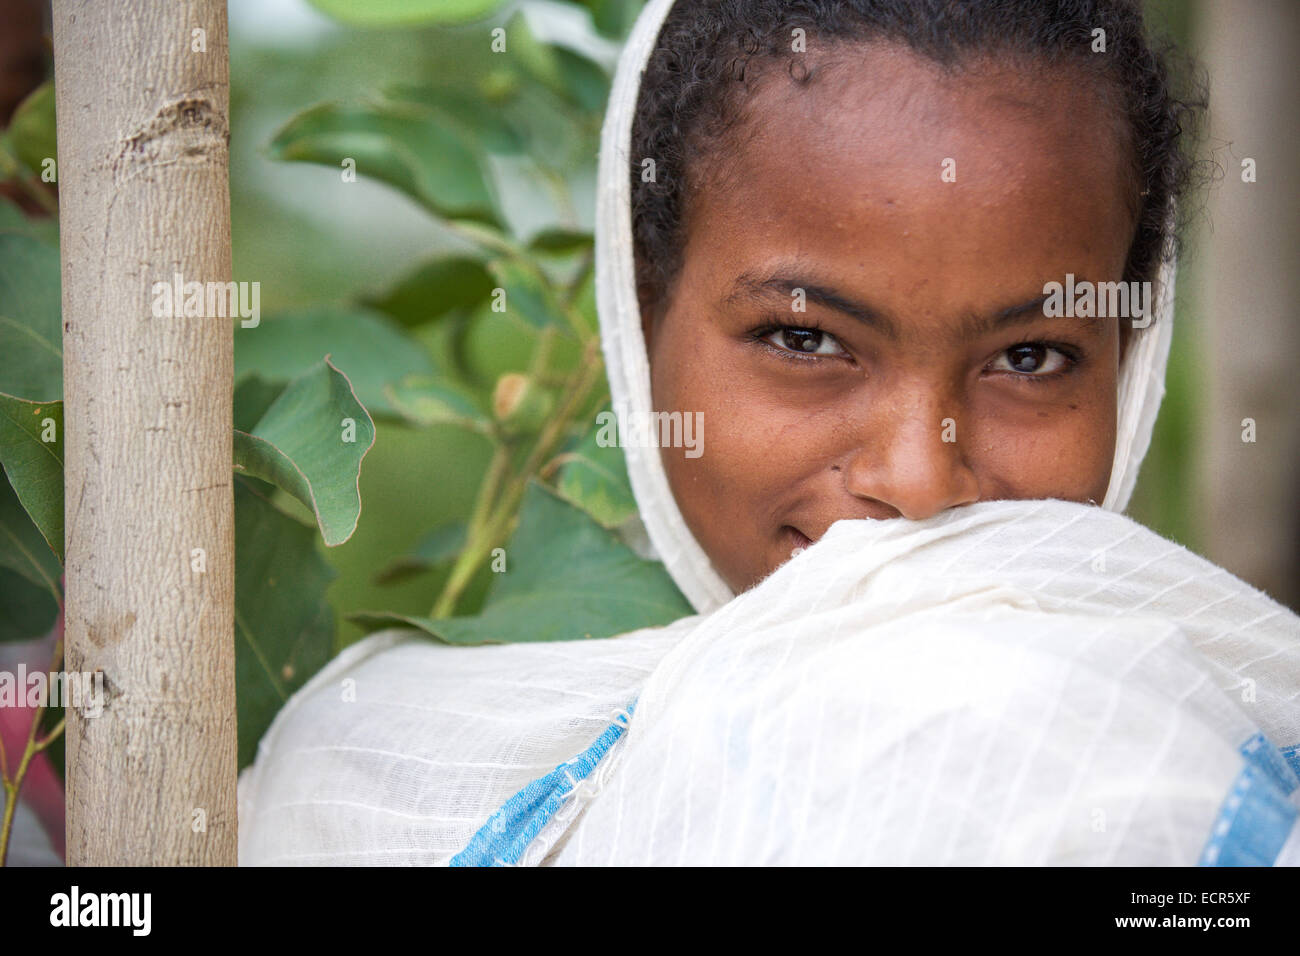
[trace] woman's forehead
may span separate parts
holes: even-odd
[[[923,58],[889,45],[855,69],[841,58],[836,67],[814,72],[810,81],[801,85],[780,72],[757,85],[743,105],[741,118],[713,156],[706,149],[691,171],[694,199],[718,198],[743,204],[751,187],[779,185],[793,201],[814,201],[829,190],[884,202],[903,194],[930,195],[945,201],[978,192],[990,203],[996,195],[1021,188],[1096,189],[1118,196],[1126,185],[1124,152],[1117,141],[1122,128],[1108,102],[1079,71],[1018,70],[993,64],[952,73]],[[707,188],[714,179],[740,196]]]
[[[725,159],[726,174],[702,178],[689,195],[683,272],[697,271],[718,286],[775,258],[801,257],[825,272],[855,275],[873,288],[908,297],[923,293],[942,299],[968,294],[972,280],[1011,295],[1073,272],[1105,278],[1123,267],[1133,227],[1125,192],[1122,151],[1115,148],[1112,120],[1097,98],[1071,92],[1067,84],[1047,77],[1038,100],[1028,99],[1029,77],[1013,84],[993,72],[951,77],[915,57],[897,56],[873,63],[870,78],[841,73],[801,88],[778,80],[760,86],[744,129]]]

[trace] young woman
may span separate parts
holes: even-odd
[[[601,641],[478,648],[432,647],[399,630],[376,635],[342,655],[286,706],[241,782],[241,863],[1276,863],[1297,859],[1296,746],[1300,741],[1300,620],[1264,595],[1122,516],[1159,407],[1172,318],[1173,204],[1189,178],[1179,134],[1188,108],[1173,95],[1135,4],[886,0],[652,0],[619,62],[602,144],[597,240],[598,300],[612,395],[620,415],[691,414],[704,428],[690,448],[624,446],[645,532],[698,614],[665,627]]]

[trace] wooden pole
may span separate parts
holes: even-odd
[[[228,318],[160,314],[157,284],[224,283],[231,279],[228,173],[228,60],[226,6],[222,0],[137,0],[122,4],[88,0],[55,0],[53,6],[64,326],[66,581],[66,671],[103,674],[102,712],[69,706],[67,733],[67,848],[69,865],[233,865],[236,861],[236,734],[233,637],[232,326]]]
[[[1300,609],[1300,420],[1296,413],[1296,357],[1300,352],[1300,280],[1295,251],[1300,241],[1300,186],[1292,170],[1300,143],[1300,132],[1292,119],[1300,105],[1300,75],[1294,66],[1300,51],[1300,7],[1289,0],[1269,0],[1239,10],[1232,4],[1208,3],[1202,6],[1203,59],[1211,77],[1210,146],[1225,175],[1211,190],[1202,259],[1205,274],[1207,389],[1204,399],[1205,435],[1199,458],[1208,558],[1294,608]]]

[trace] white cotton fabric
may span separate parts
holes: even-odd
[[[298,692],[277,718],[239,784],[241,864],[446,864],[512,795],[585,749],[637,699],[627,732],[528,848],[523,864],[1194,864],[1243,765],[1241,745],[1260,731],[1281,746],[1300,744],[1300,623],[1292,613],[1231,575],[1118,514],[1060,501],[983,502],[926,520],[840,521],[818,543],[717,612],[606,640],[459,648],[436,645],[408,630],[382,631],[349,649]]]
[[[446,864],[523,787],[581,753],[636,700],[628,730],[528,847],[523,864],[833,863],[1182,865],[1196,863],[1243,762],[1239,747],[1258,731],[1282,747],[1300,744],[1300,619],[1250,586],[1123,516],[1162,400],[1172,324],[1173,268],[1161,270],[1154,322],[1135,336],[1121,372],[1117,445],[1110,487],[1101,508],[1056,501],[981,502],[922,521],[844,521],[754,589],[734,597],[687,528],[670,492],[657,449],[624,448],[647,539],[698,613],[665,627],[602,640],[460,648],[436,644],[408,629],[383,631],[349,648],[297,693],[275,719],[239,784],[240,864]],[[628,180],[631,120],[642,70],[672,0],[650,0],[620,58],[602,137],[596,224],[597,304],[614,408],[651,412],[649,370],[635,294]],[[1294,833],[1287,858],[1300,856]]]
[[[689,618],[666,629],[644,631],[610,640],[462,647],[435,644],[412,629],[394,629],[374,634],[343,652],[292,697],[263,738],[255,763],[241,774],[239,785],[239,860],[242,865],[445,865],[512,794],[587,747],[621,713],[665,651],[694,619]]]
[[[984,502],[925,521],[846,521],[755,588],[705,618],[669,650],[643,688],[627,736],[611,757],[603,793],[575,797],[579,819],[552,861],[561,864],[734,864],[1189,865],[1197,863],[1243,761],[1240,746],[1259,732],[1293,746],[1299,737],[1300,623],[1292,613],[1222,570],[1121,516],[1071,502]]]

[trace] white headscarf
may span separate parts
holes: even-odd
[[[631,214],[630,157],[632,128],[641,79],[673,0],[650,0],[639,16],[618,63],[602,133],[595,223],[597,300],[606,365],[613,404],[635,421],[653,412],[649,365],[636,290]],[[1122,513],[1131,498],[1142,461],[1148,449],[1164,391],[1165,372],[1172,336],[1175,267],[1170,261],[1161,267],[1153,292],[1154,320],[1131,340],[1120,371],[1116,445],[1109,487],[1102,507]],[[670,489],[657,447],[630,447],[624,448],[629,476],[648,538],[679,588],[701,614],[715,610],[735,597],[687,526]]]

